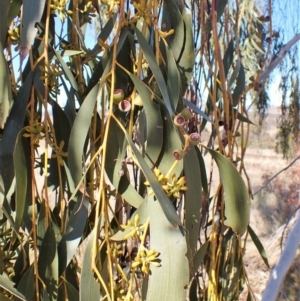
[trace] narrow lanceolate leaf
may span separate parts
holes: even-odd
[[[207,150],[212,156],[217,163],[223,185],[225,197],[225,215],[226,219],[225,224],[236,232],[241,235],[245,232],[249,224],[250,214],[250,202],[248,193],[247,188],[241,176],[238,172],[234,165],[225,157],[219,153],[211,149],[207,148]]]
[[[100,284],[95,280],[94,275],[93,268],[93,264],[94,258],[92,258],[92,251],[94,247],[96,247],[93,243],[95,240],[95,235],[97,235],[97,231],[96,231],[95,227],[91,234],[89,240],[83,259],[83,263],[82,267],[79,287],[80,295],[80,301],[99,301],[101,298],[100,288]]]
[[[21,61],[23,61],[29,52],[32,44],[37,33],[37,29],[35,26],[35,24],[40,22],[45,6],[46,0],[34,0],[36,1],[28,0],[23,0],[23,11],[20,41],[20,47]]]
[[[35,285],[34,272],[34,268],[33,263],[26,271],[23,276],[20,280],[17,287],[18,291],[23,294],[26,298],[26,300],[31,300],[34,298],[35,292]]]
[[[21,300],[27,301],[24,295],[22,294],[14,287],[15,285],[8,276],[4,273],[2,274],[0,274],[0,287],[6,291],[17,297]]]
[[[147,164],[127,133],[126,134],[126,138],[131,147],[132,150],[140,167],[150,184],[154,192],[154,193],[158,200],[169,222],[175,227],[177,227],[175,226],[182,223],[177,215],[173,205],[162,188],[160,183],[157,180],[155,176],[150,168]]]
[[[0,24],[0,43],[2,46],[2,48],[5,44],[6,37],[8,24],[7,19],[10,3],[10,1],[6,0],[0,0],[0,9],[1,13]],[[0,71],[1,73],[2,69],[2,67]],[[0,91],[2,91],[1,89]],[[2,50],[1,51],[2,53]]]
[[[188,261],[186,255],[187,250],[186,241],[184,234],[184,230],[179,227],[181,226],[172,227],[166,218],[161,206],[158,201],[156,201],[154,197],[150,197],[149,200],[150,226],[150,232],[151,238],[150,249],[160,252],[159,258],[161,266],[157,267],[150,265],[151,273],[149,277],[147,296],[146,300],[149,301],[165,300],[180,301],[185,300],[186,294],[185,288],[189,280],[189,274]]]
[[[165,0],[164,3],[162,23],[162,27],[163,31],[167,32],[172,29],[174,29],[174,33],[165,38],[167,42],[170,47],[175,59],[178,60],[183,48],[185,35],[183,18],[180,10],[177,4],[172,0]]]
[[[196,151],[194,146],[192,146],[189,152],[183,157],[184,163],[184,174],[186,178],[186,185],[188,189],[185,193],[185,200],[186,204],[185,215],[185,227],[188,233],[188,242],[190,259],[191,263],[193,258],[196,251],[198,241],[200,221],[200,213],[202,206],[202,186],[200,168]]]
[[[195,255],[193,261],[194,272],[195,271],[197,271],[200,266],[203,262],[204,258],[207,253],[207,250],[210,243],[208,239],[199,249]]]
[[[143,203],[143,199],[134,188],[131,184],[129,179],[127,176],[127,170],[126,165],[123,165],[123,162],[126,150],[127,144],[124,134],[117,124],[115,120],[111,119],[110,124],[107,142],[107,149],[109,150],[106,155],[106,159],[105,170],[109,179],[117,190],[120,195],[125,199],[127,203],[136,208],[137,208]]]
[[[170,115],[171,116],[175,115],[174,114],[175,109],[171,101],[167,91],[167,87],[161,71],[156,61],[153,51],[150,47],[142,34],[139,30],[135,28],[135,32],[139,42],[144,55],[149,65],[150,69],[151,69],[162,94],[163,100]]]
[[[245,73],[243,65],[241,64],[238,76],[236,82],[236,86],[232,95],[233,103],[233,107],[235,107],[239,104],[238,103],[240,97],[243,93],[245,86]]]
[[[58,247],[59,255],[59,275],[62,274],[73,257],[80,242],[81,238],[86,222],[88,215],[88,210],[89,202],[88,198],[84,196],[79,193],[79,198],[72,212],[67,224],[66,229],[63,235]]]
[[[10,81],[9,72],[6,60],[4,56],[3,51],[2,43],[0,43],[0,89],[1,93],[0,100],[0,128],[4,129],[4,125],[9,114],[12,104],[12,98]],[[6,0],[1,0],[4,1],[8,1]]]
[[[82,166],[83,150],[88,131],[96,102],[98,94],[99,85],[96,85],[87,96],[78,113],[75,120],[71,131],[68,148],[68,158],[69,168],[75,184],[76,185],[78,184],[82,176]]]
[[[55,234],[51,223],[50,222],[44,237],[42,244],[40,248],[40,252],[38,261],[38,265],[39,275],[43,281],[46,285],[46,289],[51,299],[52,300],[56,300],[58,287],[59,272],[58,259],[57,246]]]
[[[192,31],[192,18],[190,12],[189,14],[185,8],[182,13],[183,18],[185,26],[185,41],[182,53],[181,54],[178,64],[178,68],[180,73],[181,79],[181,94],[183,95],[185,92],[189,84],[192,77],[194,64],[195,62],[194,39]]]
[[[146,130],[145,128],[146,135],[145,139],[146,143],[145,152],[146,150],[145,159],[150,167],[154,166],[156,163],[160,154],[163,144],[163,123],[162,119],[159,105],[152,101],[151,97],[151,93],[147,86],[138,78],[134,75],[130,73],[130,77],[134,84],[142,100],[146,118]]]
[[[268,261],[267,255],[265,250],[261,242],[256,234],[253,230],[249,224],[248,226],[248,231],[252,240],[254,243],[261,257],[268,268],[270,268]]]
[[[16,216],[15,223],[16,229],[20,227],[23,220],[24,211],[26,202],[27,184],[27,171],[23,148],[22,143],[22,139],[23,131],[21,131],[17,139],[13,156],[15,174],[16,182],[16,191],[15,189],[16,197]]]

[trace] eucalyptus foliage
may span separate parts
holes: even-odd
[[[249,128],[252,124],[247,115],[246,94],[257,89],[261,64],[257,59],[257,52],[265,58],[261,37],[251,24],[258,24],[268,30],[268,21],[253,1],[179,1],[175,0],[151,1],[128,1],[46,0],[1,0],[0,55],[0,123],[1,131],[0,152],[1,250],[0,299],[41,300],[173,300],[237,300],[243,290],[248,290],[248,300],[253,299],[243,262],[243,258],[248,232],[268,265],[262,244],[249,226],[251,189],[244,164]],[[91,41],[87,24],[98,19],[99,34],[92,50],[87,46]],[[220,172],[220,181],[216,187],[211,186],[212,172]],[[208,143],[200,143],[203,130],[211,132]],[[212,171],[203,157],[208,156],[217,163]],[[250,14],[255,23],[248,23]]]

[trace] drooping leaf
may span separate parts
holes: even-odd
[[[80,281],[79,286],[80,297],[79,300],[82,301],[99,301],[101,297],[100,289],[100,285],[99,283],[95,281],[93,269],[93,263],[95,259],[92,256],[94,245],[95,235],[97,235],[97,233],[96,229],[94,229],[91,234],[89,238],[89,241],[83,258],[83,262]]]
[[[151,238],[150,249],[160,252],[159,258],[161,266],[157,267],[150,265],[151,273],[149,277],[147,296],[147,301],[165,300],[180,301],[185,300],[186,296],[185,288],[189,280],[189,274],[188,261],[186,257],[187,247],[183,229],[180,226],[172,227],[166,218],[161,206],[157,200],[152,195],[149,199],[150,227]]]
[[[41,246],[39,255],[38,264],[39,275],[43,281],[46,285],[46,289],[51,299],[52,300],[56,300],[57,295],[59,274],[58,260],[57,245],[54,230],[50,221],[48,228],[46,232]]]
[[[205,163],[202,154],[199,149],[199,148],[194,149],[196,150],[197,155],[200,168],[201,177],[201,181],[204,194],[205,192],[206,197],[208,197],[208,182],[207,177]]]
[[[243,122],[244,122],[255,125],[253,122],[246,117],[240,113],[238,111],[237,115],[237,119]]]
[[[12,104],[13,101],[11,91],[11,86],[10,82],[9,72],[6,60],[3,53],[3,47],[1,42],[0,44],[0,89],[1,93],[0,102],[0,128],[2,128],[3,129],[10,111]],[[3,2],[7,0],[3,0],[0,2],[0,6],[2,2]],[[0,29],[1,31],[1,26]]]
[[[68,66],[59,53],[54,48],[53,51],[60,64],[60,65],[62,68],[66,77],[74,90],[75,90],[77,93],[79,88],[76,80],[73,74]]]
[[[177,215],[173,205],[162,188],[160,183],[157,180],[154,174],[151,170],[149,166],[147,164],[127,133],[125,135],[128,142],[134,154],[139,165],[145,176],[149,182],[158,200],[162,207],[163,211],[165,214],[169,222],[175,227],[180,224],[181,224],[179,217]]]
[[[29,51],[37,33],[37,29],[35,26],[35,24],[40,22],[42,17],[46,1],[47,0],[39,0],[35,1],[27,0],[23,0],[22,23],[22,28],[20,38],[20,47],[21,61],[23,61],[29,52]]]
[[[171,30],[171,29],[175,30],[173,34],[165,38],[167,42],[170,47],[175,59],[178,60],[181,54],[184,44],[185,33],[184,28],[184,23],[183,18],[181,14],[182,6],[180,9],[178,6],[173,0],[164,0],[163,15],[162,19],[163,21],[162,31],[167,32]]]
[[[110,128],[108,135],[107,144],[107,149],[109,150],[106,155],[106,162],[105,169],[108,177],[112,183],[128,204],[136,208],[140,206],[143,201],[143,199],[137,192],[133,187],[127,177],[127,173],[126,166],[123,166],[123,161],[127,145],[124,134],[118,126],[116,122],[112,119],[109,126]]]
[[[0,23],[0,44],[1,52],[0,54],[2,57],[3,53],[3,49],[1,49],[5,46],[5,42],[7,33],[8,24],[7,20],[9,8],[10,6],[10,2],[6,0],[1,0],[0,3],[1,16]],[[2,66],[0,72],[3,72]],[[2,88],[0,91],[3,91]]]
[[[75,287],[74,289],[74,286],[67,281],[64,281],[64,283],[66,286],[67,291],[68,299],[74,301],[79,301],[79,293]]]
[[[223,14],[228,1],[229,0],[220,0],[216,2],[217,17],[217,21],[219,21],[219,20]],[[205,27],[205,31],[208,32],[212,30],[212,22],[211,18],[206,22]]]
[[[212,156],[217,163],[223,185],[225,197],[225,216],[227,219],[225,222],[226,225],[231,228],[236,232],[241,235],[245,232],[249,223],[250,217],[250,202],[248,193],[247,188],[241,176],[238,172],[234,165],[225,157],[219,153],[211,149],[207,148],[207,150]]]
[[[199,249],[196,253],[193,260],[193,265],[195,272],[198,269],[203,262],[204,258],[207,253],[207,250],[210,243],[208,239]]]
[[[233,63],[234,47],[233,41],[232,39],[229,43],[224,55],[223,59],[223,63],[225,75],[227,78],[227,75],[231,67],[232,61]]]
[[[195,62],[194,39],[192,31],[192,26],[193,28],[191,14],[186,10],[188,9],[183,9],[182,14],[185,26],[185,41],[182,53],[178,62],[178,67],[181,78],[181,97],[183,96],[190,82],[192,77],[194,64]]]
[[[170,115],[171,116],[175,115],[174,114],[175,109],[169,97],[167,87],[161,71],[157,63],[154,55],[152,50],[145,39],[141,32],[136,28],[135,27],[135,32],[139,42],[144,55],[146,59],[160,89],[163,99],[165,105]]]
[[[76,204],[73,209],[66,226],[66,229],[58,246],[59,258],[59,274],[60,276],[72,259],[80,242],[82,235],[87,219],[88,215],[89,199],[85,196],[78,192],[78,199]]]
[[[245,88],[245,73],[243,65],[241,64],[238,76],[236,82],[236,86],[232,95],[233,105],[233,107],[236,107],[238,104],[239,99],[241,95],[242,95]]]
[[[27,172],[25,158],[22,143],[23,130],[18,135],[13,155],[15,175],[16,179],[16,188],[15,192],[16,196],[15,198],[16,204],[16,214],[15,225],[18,229],[20,227],[23,220],[24,211],[26,203],[27,185]]]
[[[75,185],[78,184],[82,176],[82,162],[83,150],[91,120],[98,95],[99,85],[96,85],[91,91],[86,98],[79,111],[74,122],[73,126],[71,130],[68,148],[68,163],[71,174],[74,180]]]
[[[202,119],[204,119],[209,122],[212,123],[214,122],[199,108],[191,102],[189,100],[185,99],[183,99],[185,105],[186,105],[196,112],[198,114],[204,118]]]
[[[268,261],[267,255],[265,250],[260,240],[249,224],[248,226],[248,231],[252,240],[256,247],[262,259],[268,268],[270,268]]]
[[[171,102],[173,103],[173,106],[176,110],[178,103],[180,94],[181,80],[180,76],[179,71],[176,64],[175,58],[172,53],[168,46],[168,45],[165,44],[165,49],[167,60],[167,83],[168,93],[170,97]]]
[[[5,273],[1,274],[0,275],[0,287],[22,300],[26,301],[26,299],[24,295],[17,290],[14,286],[15,285]]]
[[[185,222],[184,226],[187,231],[188,245],[190,254],[188,253],[190,257],[189,259],[191,263],[193,258],[196,251],[198,241],[200,222],[202,203],[202,184],[201,177],[200,168],[196,151],[195,147],[191,147],[190,151],[183,157],[184,163],[184,173],[186,180],[186,185],[188,189],[185,193]]]
[[[32,300],[35,294],[35,289],[36,291],[35,285],[34,272],[34,268],[33,263],[26,271],[18,284],[17,288],[20,293],[24,294],[26,300]]]
[[[159,105],[154,102],[151,98],[151,92],[147,87],[142,81],[132,74],[129,75],[134,84],[142,100],[145,112],[146,120],[146,145],[145,149],[146,149],[145,159],[149,166],[152,167],[157,163],[159,155],[161,151],[163,143],[163,123],[160,111]]]

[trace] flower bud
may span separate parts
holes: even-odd
[[[196,133],[193,133],[189,135],[189,140],[190,144],[194,145],[198,145],[199,144],[201,139],[200,134]]]
[[[120,111],[125,112],[129,112],[131,108],[131,104],[128,100],[124,99],[126,100],[121,100],[123,101],[119,102],[118,107]]]
[[[186,153],[182,150],[177,150],[173,151],[173,157],[177,160],[181,160],[184,156]]]
[[[177,115],[175,116],[173,121],[176,126],[181,127],[185,125],[186,121],[186,120],[183,116],[179,114],[180,115]]]
[[[185,108],[181,111],[180,115],[182,116],[187,120],[191,119],[193,116],[192,112],[187,108]]]
[[[113,100],[114,104],[118,104],[122,101],[124,97],[124,93],[122,89],[116,89],[114,92],[113,96]]]

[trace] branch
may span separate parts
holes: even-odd
[[[254,196],[260,192],[262,190],[272,181],[283,172],[290,168],[299,158],[300,160],[300,156],[299,156],[295,158],[291,163],[276,174],[272,177],[257,191],[252,195]]]
[[[300,215],[298,212],[297,216],[297,220],[295,225],[289,235],[283,252],[277,264],[273,269],[270,275],[269,281],[262,297],[262,301],[273,301],[277,300],[277,297],[282,283],[289,268],[290,267],[295,256],[300,242]]]

